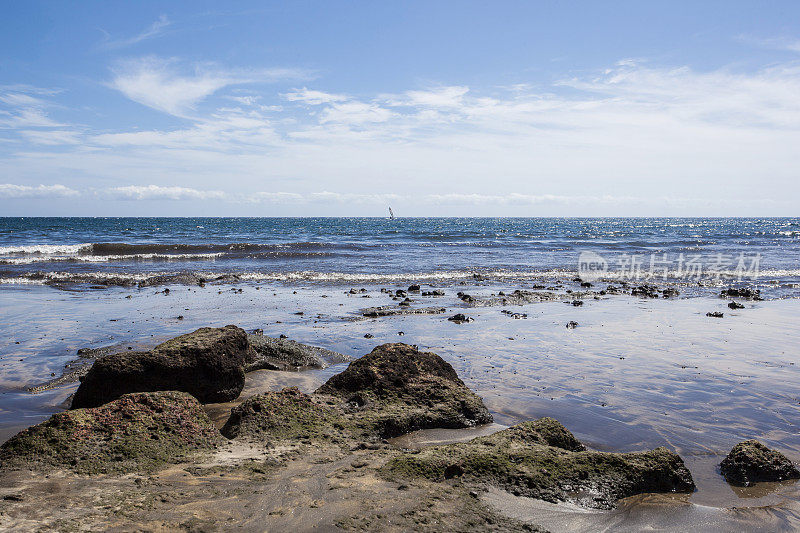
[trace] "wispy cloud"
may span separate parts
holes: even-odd
[[[761,38],[748,35],[740,35],[737,39],[745,43],[758,46],[764,48],[776,50],[781,50],[800,53],[800,38],[794,37],[781,37]]]
[[[225,193],[221,191],[207,191],[184,187],[172,186],[146,185],[147,186],[132,185],[130,186],[115,187],[103,192],[114,198],[126,200],[197,200],[220,199],[225,198]]]
[[[7,183],[5,184],[0,184],[0,198],[17,199],[46,198],[59,198],[77,196],[79,192],[59,184],[49,185],[42,184],[34,186],[11,184]]]
[[[109,85],[130,99],[146,106],[176,116],[185,117],[193,111],[198,103],[225,87],[237,85],[261,83],[270,83],[280,80],[293,80],[310,78],[310,74],[307,70],[282,68],[249,70],[224,69],[214,64],[185,64],[174,58],[167,59],[154,56],[148,56],[120,62],[113,70],[114,77]]]
[[[168,27],[173,24],[166,15],[162,14],[158,19],[138,34],[132,37],[120,39],[112,39],[110,34],[102,29],[106,39],[100,44],[100,48],[109,49],[118,49],[134,45],[143,41],[157,37],[163,34]]]

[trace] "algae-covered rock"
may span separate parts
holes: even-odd
[[[81,382],[72,402],[72,408],[95,407],[118,398],[126,393],[177,390],[188,392],[204,403],[230,401],[238,397],[244,385],[244,367],[255,359],[256,355],[249,343],[245,331],[235,326],[230,325],[223,328],[201,328],[195,331],[164,342],[148,352],[128,352],[112,354],[96,361]]]
[[[749,440],[736,444],[720,465],[721,472],[727,481],[732,484],[746,486],[756,482],[767,481],[777,481],[800,478],[800,471],[781,453],[771,449],[757,440]]]
[[[223,440],[194,396],[182,392],[168,391],[164,392],[127,394],[116,400],[97,408],[78,409],[57,413],[45,422],[27,429],[13,437],[0,447],[0,464],[4,468],[24,468],[39,469],[62,467],[81,473],[103,473],[147,470],[163,464],[178,462],[190,455],[210,449]]]
[[[315,392],[336,396],[350,404],[364,426],[373,428],[381,436],[386,438],[401,435],[418,429],[441,428],[462,428],[491,422],[492,418],[481,399],[460,380],[451,365],[434,353],[421,352],[415,347],[401,343],[379,345],[370,353],[351,363],[345,371],[332,377]]]
[[[546,418],[517,425],[489,436],[477,438],[468,442],[427,448],[415,453],[404,454],[390,461],[384,468],[389,475],[403,477],[423,477],[435,481],[458,477],[470,481],[495,485],[518,494],[554,502],[573,500],[590,507],[610,508],[617,499],[645,492],[691,492],[695,488],[691,475],[678,455],[664,448],[634,453],[611,453],[586,451],[570,432],[553,419]]]
[[[299,368],[326,368],[328,365],[352,361],[351,357],[319,347],[303,344],[289,339],[277,338],[261,335],[248,335],[249,342],[257,354],[257,358],[246,366],[245,371],[250,371],[258,369],[283,370],[293,370]]]
[[[310,395],[303,393],[295,386],[278,391],[273,391],[251,397],[231,410],[231,415],[220,432],[227,438],[263,443],[281,441],[296,443],[303,441],[338,440],[343,434],[345,423],[341,416],[332,407],[318,404]]]

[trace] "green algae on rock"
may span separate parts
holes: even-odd
[[[277,391],[273,391],[253,396],[231,410],[231,415],[221,431],[226,438],[255,442],[278,442],[327,441],[340,442],[347,422],[331,407],[315,402],[313,397],[300,391],[296,386]]]
[[[190,393],[203,403],[230,401],[237,398],[244,386],[244,367],[255,359],[256,355],[249,343],[245,331],[235,326],[230,325],[223,328],[201,328],[195,331],[164,342],[148,352],[128,352],[112,354],[96,361],[84,377],[73,399],[72,408],[96,407],[128,393],[179,390]]]
[[[380,345],[366,355],[350,364],[346,370],[332,377],[315,392],[330,395],[343,399],[365,426],[372,426],[382,438],[398,436],[419,429],[442,428],[462,428],[492,422],[492,417],[480,398],[460,380],[451,365],[434,353],[419,351],[416,347],[401,343]]]
[[[553,419],[547,418],[517,425],[489,436],[476,438],[468,442],[427,448],[415,453],[407,453],[392,460],[385,467],[386,475],[409,478],[420,477],[438,481],[458,477],[468,481],[495,485],[517,494],[549,501],[575,501],[587,507],[610,508],[620,498],[647,492],[692,492],[695,488],[691,475],[678,455],[662,447],[650,451],[630,453],[611,453],[586,451],[570,432]]]
[[[778,481],[790,479],[800,479],[800,471],[781,453],[771,449],[757,440],[749,440],[736,444],[720,465],[720,471],[728,482],[735,485],[747,486],[755,482],[768,481]]]
[[[153,469],[161,465],[179,462],[197,453],[210,450],[224,441],[196,399],[185,392],[167,391],[163,392],[127,394],[116,400],[96,408],[83,408],[57,413],[45,422],[22,431],[0,447],[0,464],[4,468],[21,468],[40,469],[61,467],[83,474],[127,472]]]

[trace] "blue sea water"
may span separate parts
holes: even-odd
[[[635,256],[647,272],[654,260],[671,265],[674,281],[680,281],[678,266],[694,256],[707,272],[733,269],[744,254],[748,268],[757,257],[758,278],[750,280],[764,286],[771,296],[794,296],[800,280],[800,218],[400,218],[392,220],[381,218],[0,218],[0,283],[76,283],[135,284],[151,276],[192,272],[211,277],[233,273],[242,279],[311,282],[391,281],[400,277],[444,281],[480,275],[488,277],[553,277],[575,275],[581,252],[593,252],[608,260],[610,270],[621,268]]]

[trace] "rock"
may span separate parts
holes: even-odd
[[[618,499],[632,495],[650,492],[692,492],[695,486],[690,473],[679,456],[665,448],[633,453],[612,453],[587,451],[567,429],[553,419],[546,418],[520,424],[488,436],[474,439],[468,442],[425,448],[416,453],[407,453],[392,460],[383,468],[388,475],[403,478],[421,477],[436,481],[458,476],[465,482],[492,484],[517,494],[553,502],[562,501],[575,501],[587,507],[611,508]]]
[[[420,285],[416,284],[413,284],[408,287],[408,292],[420,292],[421,288]]]
[[[584,305],[584,302],[580,300],[573,300],[570,305],[577,306],[575,307]]]
[[[54,467],[60,467],[87,474],[149,470],[160,465],[178,462],[193,454],[210,450],[222,441],[219,433],[195,398],[184,392],[169,391],[127,394],[100,407],[65,411],[54,415],[45,422],[22,431],[0,447],[0,464],[4,468],[24,468],[50,470]]]
[[[364,338],[369,339],[373,338],[374,336],[372,334],[368,333],[367,332],[364,336]]]
[[[373,318],[402,315],[427,314],[439,314],[443,313],[447,310],[442,307],[413,308],[407,307],[380,306],[363,309],[360,311],[364,317]]]
[[[737,302],[733,301],[729,303],[728,304],[728,308],[732,309],[733,310],[739,309],[743,309],[746,307],[745,306]]]
[[[736,444],[720,465],[721,473],[730,484],[746,486],[756,482],[767,481],[779,481],[789,479],[800,479],[800,471],[793,465],[791,461],[782,454],[769,448],[757,440],[749,440]]]
[[[451,317],[447,320],[457,323],[468,323],[473,321],[474,319],[463,314],[463,313],[459,313]]]
[[[719,318],[723,318],[724,314],[725,313],[719,312],[707,312],[706,315],[708,317]]]
[[[500,312],[510,317],[516,319],[526,319],[528,314],[524,313],[518,313],[508,310],[504,309]]]
[[[730,298],[737,297],[755,300],[761,300],[760,290],[748,288],[733,288],[723,289],[721,292],[721,297],[728,297]]]
[[[492,422],[492,417],[480,398],[463,384],[450,364],[434,353],[421,352],[415,347],[401,343],[380,345],[363,357],[351,363],[345,371],[332,377],[315,392],[341,398],[356,410],[366,426],[373,428],[383,438],[398,436],[418,429],[441,428],[462,428]]]
[[[395,292],[395,296],[399,298],[406,298],[407,296],[407,292],[401,289],[399,289]]]
[[[304,440],[318,441],[325,440],[334,440],[341,436],[344,422],[343,418],[330,407],[316,403],[310,395],[302,393],[296,387],[292,387],[253,396],[231,410],[231,416],[221,430],[222,435],[230,439],[234,438],[251,442],[268,442],[283,441],[295,445]]]
[[[571,321],[566,324],[566,328],[569,329],[575,329],[579,324],[575,321]]]
[[[592,283],[588,282],[581,282],[580,286],[584,288],[589,288],[593,286]]]
[[[274,338],[262,335],[248,335],[248,341],[258,355],[254,360],[245,366],[245,371],[248,372],[259,369],[280,370],[295,370],[299,368],[325,368],[333,364],[352,361],[351,357],[322,348],[304,344],[284,338]]]
[[[631,291],[631,295],[650,298],[659,298],[659,291],[658,287],[651,285],[644,284],[640,286],[634,287]]]
[[[174,390],[188,392],[204,403],[230,401],[238,397],[244,385],[244,367],[257,358],[244,330],[230,325],[223,328],[203,328],[167,341],[146,352],[129,352],[112,354],[96,361],[90,370],[82,379],[73,399],[72,408],[95,407],[116,399],[126,393]]]

